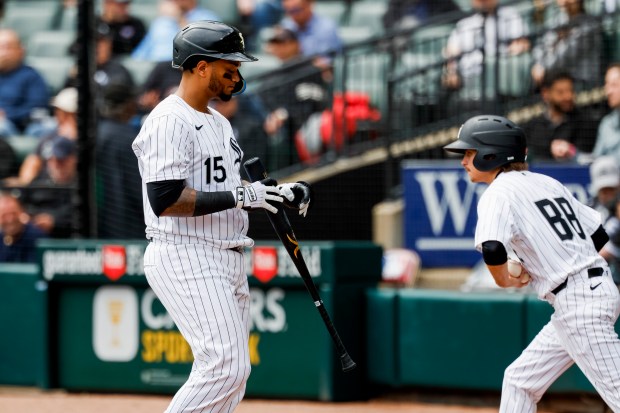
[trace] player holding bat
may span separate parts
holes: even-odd
[[[248,343],[250,298],[243,249],[255,243],[248,236],[248,209],[262,209],[275,214],[278,208],[272,206],[284,202],[305,216],[310,202],[310,191],[306,185],[296,182],[271,187],[269,181],[248,183],[241,180],[240,171],[243,152],[236,141],[230,124],[226,118],[207,105],[214,97],[226,101],[244,90],[245,82],[239,71],[242,62],[251,62],[257,59],[245,52],[244,39],[238,30],[220,22],[200,21],[188,25],[175,36],[173,43],[173,66],[182,71],[182,78],[177,92],[161,102],[148,116],[132,146],[138,161],[141,176],[146,235],[150,242],[144,254],[145,274],[149,284],[167,310],[192,350],[194,361],[189,378],[176,394],[166,412],[232,412],[243,397],[250,370]]]
[[[550,385],[575,362],[613,412],[620,412],[620,341],[614,327],[620,311],[620,297],[606,262],[598,253],[608,240],[599,213],[579,202],[564,185],[550,177],[528,171],[526,160],[526,138],[524,132],[508,119],[498,116],[484,115],[471,118],[460,129],[457,140],[443,149],[464,155],[461,163],[472,181],[490,184],[478,202],[478,221],[475,233],[475,244],[499,287],[521,287],[529,283],[541,299],[550,303],[555,308],[551,319],[521,354],[505,371],[502,389],[500,412],[526,413],[536,411],[536,405]],[[508,260],[508,251],[514,252],[519,262]]]

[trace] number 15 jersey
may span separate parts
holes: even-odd
[[[513,251],[521,261],[524,267],[532,276],[532,285],[541,299],[551,290],[564,281],[568,276],[596,266],[605,266],[605,261],[596,251],[591,236],[601,225],[601,218],[599,213],[578,201],[563,184],[548,176],[527,171],[512,171],[502,173],[491,183],[479,200],[477,208],[478,220],[475,235],[476,248],[480,251],[483,242],[492,240],[501,241],[508,251]]]
[[[236,187],[241,186],[240,170],[243,153],[234,137],[230,122],[218,112],[210,108],[210,113],[196,111],[178,96],[173,94],[165,99],[149,114],[132,145],[133,150],[137,158],[142,179],[143,203],[147,238],[175,244],[196,243],[204,243],[225,249],[240,246],[251,246],[254,242],[246,236],[248,228],[247,212],[236,208],[232,208],[216,213],[194,217],[157,217],[152,210],[146,193],[146,183],[170,180],[184,180],[187,187],[206,192],[217,191],[233,191]]]

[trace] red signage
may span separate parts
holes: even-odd
[[[104,245],[102,248],[102,270],[103,274],[113,281],[115,281],[122,277],[126,272],[126,254],[125,247],[121,245]]]
[[[253,256],[253,275],[260,281],[264,283],[268,282],[277,275],[278,268],[277,249],[274,247],[254,247],[252,252]]]

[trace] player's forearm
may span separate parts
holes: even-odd
[[[195,208],[197,191],[191,188],[185,187],[182,191],[177,201],[168,207],[162,212],[160,216],[179,217],[189,217],[193,216]]]
[[[487,269],[488,268],[496,283],[499,287],[506,288],[512,287],[521,288],[528,284],[523,283],[517,278],[511,277],[508,271],[507,263],[499,265],[487,265]]]
[[[201,192],[191,188],[185,187],[181,193],[177,201],[165,209],[161,216],[187,217],[207,215],[236,207],[236,202],[232,191]]]

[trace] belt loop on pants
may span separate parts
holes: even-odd
[[[588,279],[596,277],[601,276],[604,274],[604,269],[601,267],[595,267],[587,270],[588,275]],[[566,279],[559,285],[553,290],[552,289],[552,294],[556,295],[561,291],[566,288],[568,280],[568,277],[567,279]]]

